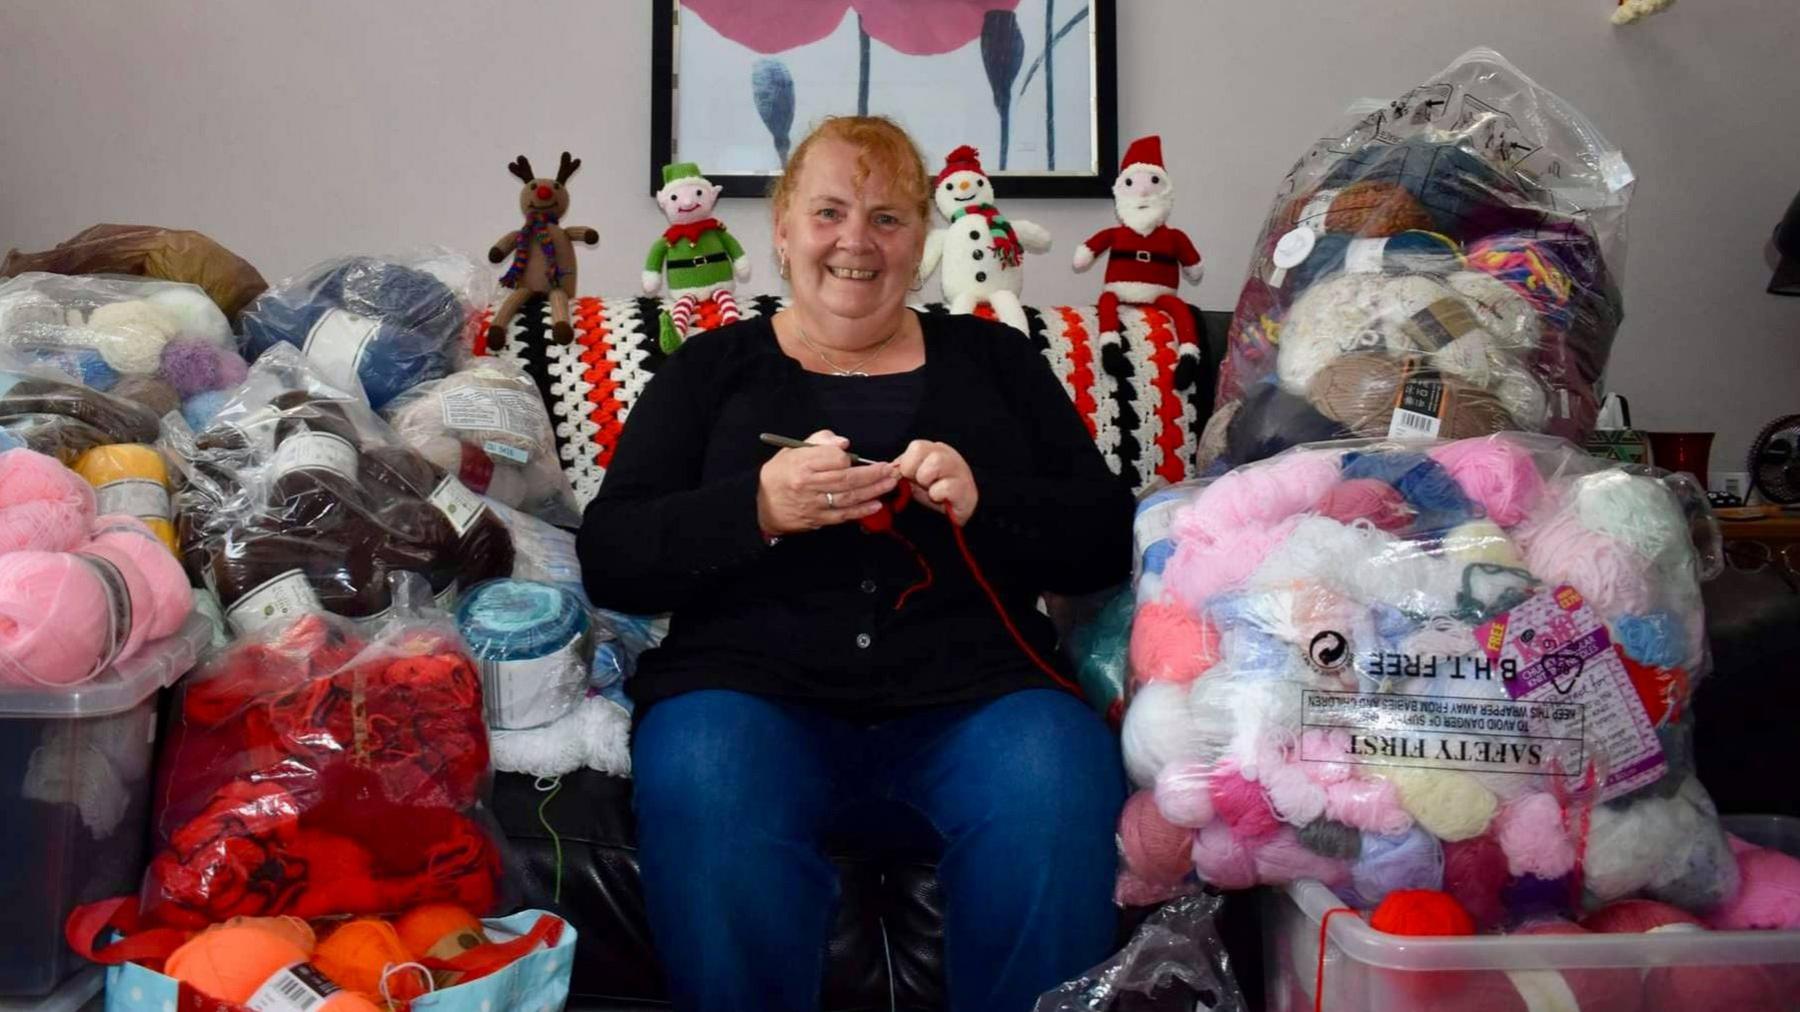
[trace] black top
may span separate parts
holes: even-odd
[[[759,317],[698,335],[663,364],[629,415],[599,495],[587,508],[578,542],[588,594],[600,606],[635,613],[675,612],[666,641],[643,655],[629,687],[640,717],[654,701],[697,689],[724,688],[821,703],[836,711],[876,720],[918,707],[991,698],[1022,688],[1053,686],[1016,645],[958,553],[947,518],[915,504],[899,512],[894,525],[926,558],[934,583],[896,609],[897,598],[924,576],[918,561],[900,541],[847,524],[783,538],[771,548],[759,533],[755,503],[761,465],[776,451],[757,440],[762,431],[803,438],[831,424],[806,371],[781,350],[769,319]],[[972,554],[1034,650],[1068,674],[1035,601],[1041,592],[1082,593],[1120,582],[1129,574],[1133,498],[1125,482],[1112,474],[1044,358],[1014,330],[970,315],[921,315],[926,357],[916,411],[899,445],[916,438],[947,442],[967,459],[979,490],[978,506],[964,531]]]
[[[909,433],[924,389],[925,377],[924,368],[907,372],[860,377],[848,377],[807,372],[806,380],[821,409],[831,431],[850,440],[857,454],[873,460],[893,460],[901,454],[910,438]]]

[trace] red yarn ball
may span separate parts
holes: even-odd
[[[1134,688],[1147,681],[1189,682],[1203,674],[1221,659],[1219,630],[1208,619],[1194,616],[1178,603],[1171,601],[1143,604],[1133,617],[1128,654],[1129,668]]]
[[[1171,824],[1157,808],[1152,790],[1139,790],[1128,799],[1121,814],[1119,825],[1119,840],[1126,868],[1140,879],[1153,885],[1169,885],[1180,882],[1190,870],[1193,831]]]
[[[1386,482],[1371,478],[1358,478],[1343,481],[1329,489],[1316,505],[1315,510],[1318,514],[1346,524],[1359,520],[1367,520],[1386,532],[1404,530],[1412,521],[1412,512],[1401,493]]]
[[[1372,927],[1387,933],[1412,937],[1469,936],[1475,933],[1474,920],[1453,896],[1438,890],[1392,890],[1370,915],[1369,922]]]
[[[1444,864],[1443,889],[1460,903],[1470,914],[1480,930],[1494,930],[1507,921],[1507,910],[1503,898],[1503,890],[1509,877],[1505,853],[1494,837],[1485,835],[1473,839],[1443,843]]]
[[[1700,919],[1684,910],[1662,902],[1642,899],[1628,899],[1608,904],[1582,918],[1581,926],[1590,932],[1609,933],[1644,933],[1663,926],[1681,924],[1702,927]]]

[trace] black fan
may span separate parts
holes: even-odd
[[[1800,504],[1800,415],[1790,415],[1779,418],[1765,426],[1752,444],[1747,465],[1752,490],[1758,491],[1771,503],[1786,505]]]

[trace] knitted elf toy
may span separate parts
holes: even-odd
[[[966,145],[953,149],[934,181],[934,203],[949,225],[929,235],[918,274],[923,279],[941,264],[943,295],[952,313],[971,313],[979,302],[988,301],[1001,321],[1027,334],[1028,324],[1020,299],[1023,283],[1022,253],[1046,253],[1051,247],[1051,236],[1044,228],[1026,220],[1009,221],[993,203],[993,188],[974,148]]]
[[[555,179],[536,178],[526,157],[522,154],[507,168],[524,183],[518,202],[526,219],[523,227],[502,237],[489,251],[489,261],[498,264],[511,253],[512,262],[498,281],[501,286],[512,290],[494,313],[486,336],[489,351],[497,351],[505,344],[507,326],[525,300],[534,295],[549,295],[553,335],[559,344],[569,344],[575,337],[569,314],[569,300],[576,295],[577,269],[572,242],[579,241],[591,246],[598,243],[598,231],[588,227],[560,225],[560,219],[568,210],[570,198],[565,184],[582,163],[564,151]]]
[[[673,353],[687,336],[696,308],[708,298],[718,304],[722,324],[739,320],[734,294],[735,281],[749,281],[750,263],[740,244],[711,213],[723,188],[708,181],[693,163],[673,163],[662,168],[664,186],[656,193],[656,201],[671,225],[650,248],[642,275],[642,289],[646,295],[655,295],[662,286],[665,269],[669,293],[675,300],[672,308],[659,316],[659,343],[664,353]]]
[[[1118,303],[1153,304],[1172,317],[1179,342],[1198,344],[1188,306],[1175,295],[1182,278],[1197,285],[1203,276],[1201,257],[1185,233],[1166,224],[1174,203],[1173,185],[1164,165],[1159,136],[1151,135],[1131,142],[1123,159],[1123,167],[1112,188],[1118,224],[1097,232],[1076,249],[1072,268],[1084,273],[1101,253],[1109,253],[1098,310],[1098,323],[1103,334],[1119,333]]]

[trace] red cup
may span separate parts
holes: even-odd
[[[1711,432],[1645,432],[1650,445],[1652,465],[1670,472],[1685,472],[1695,477],[1703,488],[1709,488],[1708,467],[1711,449],[1715,434]]]

